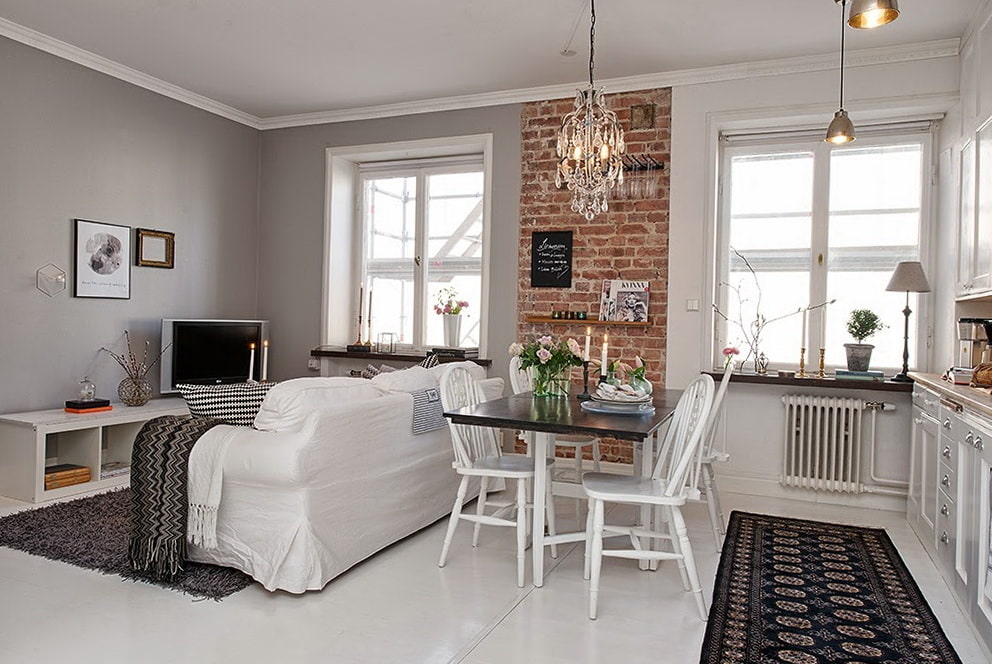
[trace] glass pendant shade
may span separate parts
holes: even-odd
[[[838,145],[848,143],[855,140],[856,136],[854,126],[847,113],[844,109],[840,109],[835,114],[833,119],[827,128],[826,142]]]
[[[573,110],[564,117],[557,137],[557,154],[559,161],[556,176],[556,184],[559,188],[564,184],[573,194],[571,209],[591,221],[597,214],[608,211],[608,192],[615,184],[623,182],[623,166],[621,156],[625,150],[624,135],[616,114],[606,107],[602,90],[591,88],[577,93]]]
[[[868,29],[884,25],[895,20],[899,15],[898,0],[853,0],[848,23],[851,27],[856,28]]]

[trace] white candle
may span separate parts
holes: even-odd
[[[248,382],[253,380],[254,367],[255,355],[255,343],[250,343],[250,356],[248,376]]]
[[[372,336],[372,294],[373,292],[371,286],[369,291],[368,308],[368,314],[367,318],[368,334],[367,339],[371,342]]]
[[[268,352],[269,352],[269,343],[268,339],[263,341],[262,357],[261,380],[263,382],[267,380]]]
[[[808,307],[802,310],[802,325],[801,344],[801,348],[806,348],[807,327],[807,323]]]
[[[601,375],[606,375],[607,373],[608,342],[608,334],[603,334],[603,341],[601,357]]]
[[[591,329],[592,328],[587,326],[585,338],[585,343],[583,360],[587,362],[590,360]]]
[[[820,348],[825,348],[826,346],[825,340],[826,326],[826,307],[823,307],[821,311],[821,318],[820,341]]]

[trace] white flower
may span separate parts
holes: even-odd
[[[512,356],[520,356],[523,350],[523,344],[517,342],[513,342],[509,347],[508,353]]]

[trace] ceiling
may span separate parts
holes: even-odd
[[[560,85],[579,85],[588,78],[589,0],[386,0],[345,2],[341,0],[0,0],[0,33],[28,42],[64,42],[72,52],[85,51],[260,120],[303,114],[343,111]],[[839,45],[840,9],[832,0],[719,0],[679,2],[672,0],[600,0],[596,8],[596,82],[620,78],[792,57],[836,54]],[[901,0],[902,15],[896,22],[875,30],[847,30],[850,51],[962,37],[984,0]],[[570,58],[559,53],[568,47],[577,53]]]

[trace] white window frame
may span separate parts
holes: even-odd
[[[480,304],[480,354],[485,355],[487,348],[490,281],[493,134],[481,134],[331,148],[326,149],[326,170],[324,220],[324,256],[322,280],[321,346],[343,346],[354,342],[358,328],[359,288],[363,271],[361,246],[363,225],[359,194],[361,190],[359,168],[362,163],[423,160],[481,154],[484,179],[482,280],[482,300]]]
[[[727,281],[730,257],[729,236],[730,217],[729,200],[731,188],[727,179],[732,159],[736,156],[757,152],[778,152],[813,151],[814,167],[812,199],[812,242],[808,272],[810,277],[810,302],[825,299],[827,269],[817,269],[818,258],[822,253],[824,267],[827,263],[830,182],[829,169],[821,166],[829,163],[830,152],[835,148],[822,140],[822,130],[776,131],[741,133],[720,136],[717,181],[715,200],[717,225],[715,239],[712,302],[722,310],[726,311],[728,292],[719,285]],[[930,239],[934,213],[933,205],[936,182],[936,167],[934,145],[938,124],[930,119],[891,125],[880,125],[876,127],[858,127],[859,136],[855,144],[842,147],[857,147],[917,143],[921,144],[921,188],[919,240],[919,259],[926,265],[933,265]],[[928,324],[931,305],[928,297],[920,297],[913,311],[910,333],[917,341],[917,353],[910,361],[911,368],[928,366],[929,349],[932,344],[932,330]],[[713,368],[722,368],[725,359],[721,352],[730,336],[727,322],[714,312],[710,311],[711,346],[709,353]],[[815,348],[819,347],[820,326],[810,322],[810,344]],[[799,361],[798,348],[794,364],[772,363],[771,368],[796,369]],[[806,358],[807,373],[816,361],[808,352]],[[902,367],[873,367],[891,372]],[[827,366],[828,371],[838,367]]]

